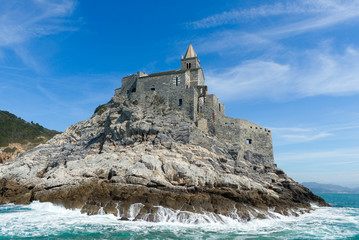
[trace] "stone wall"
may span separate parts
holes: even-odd
[[[140,74],[124,77],[122,81],[124,85],[121,89],[120,94],[127,95],[133,100],[137,100],[141,104],[145,104],[152,101],[156,97],[159,104],[163,104],[173,109],[184,111],[193,121],[197,118],[197,112],[196,108],[198,99],[196,89],[189,87],[190,79],[190,71],[176,70],[178,71],[173,71],[147,75],[139,77]],[[135,85],[136,91],[133,91],[134,87]]]
[[[258,125],[246,120],[227,117],[222,117],[214,124],[215,132],[216,136],[220,138],[227,139],[234,143],[238,143],[242,151],[243,156],[244,158],[247,151],[269,157],[271,162],[273,162],[273,151],[271,131]]]
[[[203,117],[209,120],[211,120],[215,122],[219,119],[225,116],[225,107],[215,95],[211,94],[206,96],[204,105],[205,107],[203,113]]]
[[[204,85],[204,76],[203,72],[201,68],[197,68],[199,69],[194,69],[190,70],[190,77],[191,83],[190,85],[191,87]]]

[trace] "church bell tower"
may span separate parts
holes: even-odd
[[[191,43],[188,48],[184,58],[182,56],[181,61],[181,70],[187,70],[196,69],[200,68],[200,62],[193,48],[192,44]]]

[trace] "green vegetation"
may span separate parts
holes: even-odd
[[[8,147],[4,149],[3,152],[8,153],[13,153],[18,149],[16,147],[12,148]]]
[[[32,123],[34,122],[29,123],[22,119],[6,111],[0,111],[0,147],[6,146],[10,143],[16,143],[25,144],[29,142],[36,144],[39,144],[51,138],[55,135],[60,133],[54,130],[50,130],[43,127],[37,123]]]
[[[96,109],[95,108],[94,114],[100,115],[107,110],[107,106],[104,104],[99,105]]]
[[[157,106],[163,104],[165,101],[166,100],[162,97],[160,97],[156,94],[155,94],[151,103],[151,105]]]

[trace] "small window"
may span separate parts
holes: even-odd
[[[176,86],[180,85],[179,84],[179,80],[177,76],[176,75],[175,82]]]
[[[228,125],[227,121],[225,124],[226,125]]]
[[[136,92],[136,88],[134,88],[130,91],[132,92]]]
[[[246,142],[248,144],[252,144],[252,139],[247,139]]]
[[[155,91],[155,87],[153,85],[151,88],[151,91]]]
[[[179,106],[182,106],[183,102],[182,99],[179,99]]]
[[[219,111],[221,111],[221,105],[219,103]]]

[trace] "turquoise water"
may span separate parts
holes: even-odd
[[[193,215],[191,220],[181,221],[178,214],[165,209],[161,218],[162,222],[158,223],[119,221],[112,215],[103,215],[89,216],[81,214],[79,210],[72,211],[52,204],[35,202],[27,206],[17,206],[10,204],[0,206],[0,239],[123,239],[359,239],[359,194],[320,194],[328,203],[332,204],[333,208],[318,208],[310,213],[296,217],[292,216],[286,217],[273,214],[270,219],[260,220],[253,220],[249,222],[241,222],[226,218],[214,218],[209,215]]]

